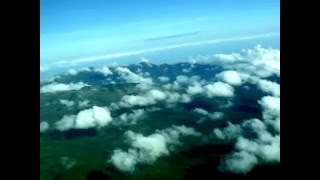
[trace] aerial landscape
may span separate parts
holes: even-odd
[[[53,1],[41,0],[40,15],[41,30],[40,80],[40,179],[69,179],[73,180],[98,179],[222,179],[232,178],[249,179],[280,178],[280,28],[279,1],[217,1],[147,1],[143,0],[127,1],[71,0],[67,2],[58,0]]]

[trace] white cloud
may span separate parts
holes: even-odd
[[[233,54],[216,54],[212,56],[214,58],[211,60],[215,61],[230,62],[234,62],[238,60],[242,60],[242,58],[240,54],[236,53],[231,53]]]
[[[114,150],[113,155],[112,155],[110,160],[108,161],[110,162],[118,169],[122,171],[129,172],[133,172],[137,163],[137,153],[136,151],[131,149],[127,152],[125,152],[119,149],[115,149],[117,150]]]
[[[150,90],[146,93],[143,95],[124,95],[119,103],[120,108],[121,107],[125,107],[142,106],[146,106],[155,104],[160,101],[164,101],[166,98],[166,93],[156,89],[151,89],[153,90]]]
[[[263,78],[268,77],[274,75],[280,76],[280,49],[274,49],[268,48],[270,49],[262,48],[259,44],[252,49],[244,49],[241,53],[221,54],[201,56],[195,58],[191,58],[191,60],[189,61],[207,64],[217,64],[222,65],[226,69],[236,70],[242,73],[247,73],[258,76]]]
[[[183,126],[171,126],[173,127],[162,130],[158,130],[154,133],[148,136],[145,136],[139,133],[135,133],[130,130],[125,132],[125,137],[129,140],[132,147],[127,152],[117,149],[113,152],[109,161],[111,163],[117,168],[122,171],[129,172],[133,172],[136,168],[135,169],[136,164],[140,163],[151,164],[157,160],[161,156],[169,155],[170,148],[168,147],[171,145],[178,145],[182,143],[179,140],[180,136],[199,136],[200,133],[191,128]]]
[[[73,101],[63,100],[65,99],[60,99],[60,103],[68,107],[70,107],[74,105],[75,103]]]
[[[69,69],[67,73],[68,74],[74,76],[78,74],[78,72],[77,71],[73,69]]]
[[[252,154],[245,151],[241,151],[239,152],[235,152],[225,158],[219,167],[221,170],[228,171],[235,173],[239,173],[243,174],[247,173],[252,170],[253,167],[258,164],[258,161],[255,155]]]
[[[222,112],[218,112],[210,113],[207,111],[201,108],[196,108],[192,111],[194,112],[207,117],[213,120],[219,119],[223,118],[224,114]]]
[[[216,83],[209,84],[205,86],[204,87],[206,95],[210,98],[215,97],[233,97],[234,95],[234,91],[233,87],[228,84],[224,83],[219,81],[220,82],[214,82]]]
[[[56,129],[60,130],[61,131],[65,131],[71,129],[83,129],[92,128],[97,127],[95,128],[100,128],[109,124],[112,120],[109,109],[96,106],[94,106],[90,109],[88,109],[80,111],[77,115],[64,116],[61,120],[55,123]]]
[[[217,77],[223,81],[231,85],[233,85],[237,86],[242,84],[242,82],[243,82],[241,77],[239,73],[235,71],[230,70],[228,71],[224,71],[216,75],[216,77]]]
[[[188,86],[187,91],[187,93],[191,95],[202,94],[204,93],[204,90],[200,83],[195,83],[191,86]]]
[[[149,85],[153,84],[153,82],[151,78],[145,78],[141,76],[134,73],[127,68],[123,67],[120,67],[120,66],[116,68],[117,73],[118,72],[122,79],[126,80],[126,82],[131,83],[140,83],[151,84]]]
[[[261,80],[259,81],[258,82],[258,87],[263,91],[272,95],[273,96],[280,96],[280,85],[277,83],[271,81],[265,80]]]
[[[280,98],[278,97],[269,96],[265,96],[260,100],[258,102],[263,108],[263,118],[266,120],[280,118]]]
[[[63,118],[61,120],[56,122],[55,124],[55,128],[60,131],[66,131],[70,129],[74,128],[75,120],[77,116],[75,115],[72,115],[68,116],[63,116]]]
[[[161,76],[157,78],[162,82],[168,82],[170,79],[168,77],[164,76]]]
[[[205,116],[209,114],[209,112],[201,108],[196,108],[192,111],[194,112]]]
[[[132,110],[132,113],[124,113],[119,116],[120,120],[124,122],[125,123],[132,124],[136,124],[139,119],[143,118],[145,111],[144,109],[139,109],[135,110]]]
[[[149,60],[150,59],[144,58],[146,57],[141,57],[141,62],[147,64],[148,66],[152,66],[152,65]]]
[[[101,73],[105,76],[108,76],[113,74],[111,70],[106,66],[105,66],[101,68],[95,68],[94,71],[97,72]]]
[[[40,90],[41,93],[53,93],[63,91],[65,91],[78,90],[86,86],[90,86],[88,84],[81,82],[77,82],[79,83],[62,84],[64,83],[52,83],[41,87]]]
[[[40,132],[42,133],[48,130],[50,126],[49,127],[49,123],[48,123],[44,121],[40,123]]]
[[[84,101],[79,101],[78,104],[79,109],[80,108],[84,108],[88,106],[89,102],[88,100],[82,100]]]
[[[223,130],[216,128],[213,131],[214,136],[219,139],[221,140],[228,141],[232,141],[236,139],[242,135],[242,130],[241,126],[237,124],[233,124],[229,122],[228,121],[228,126],[222,129]]]

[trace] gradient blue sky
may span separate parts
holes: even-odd
[[[197,42],[201,41],[252,35],[259,34],[276,33],[280,33],[280,4],[279,0],[40,0],[40,28],[41,51],[40,49],[41,64],[43,65],[65,60],[109,54],[149,48],[156,48],[176,44]]]

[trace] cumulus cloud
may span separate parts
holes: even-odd
[[[64,83],[52,83],[41,87],[40,90],[41,93],[52,93],[64,91],[78,90],[86,86],[90,86],[88,84],[81,82],[77,82],[79,83],[62,84]]]
[[[220,170],[233,172],[234,173],[246,173],[250,171],[255,165],[271,163],[272,164],[276,163],[280,163],[280,98],[271,96],[265,96],[257,102],[262,106],[263,110],[263,121],[257,119],[253,119],[245,120],[241,125],[237,125],[242,132],[237,135],[237,139],[235,145],[235,151],[230,155],[223,159],[220,165]],[[224,130],[216,129],[214,131],[215,136],[221,139],[225,138],[225,136],[230,134]],[[276,130],[272,133],[268,131],[270,125]],[[245,133],[252,133],[256,136],[250,136],[246,137]]]
[[[192,111],[194,112],[206,117],[207,117],[213,120],[220,119],[222,119],[224,115],[222,112],[218,112],[210,113],[207,111],[201,108],[196,108]]]
[[[224,71],[216,75],[216,77],[227,83],[231,85],[236,85],[234,86],[240,85],[244,82],[243,81],[239,73],[235,71],[231,70],[227,71]]]
[[[220,164],[219,169],[223,171],[229,171],[235,173],[240,173],[244,174],[247,173],[252,170],[253,167],[258,164],[258,161],[255,155],[252,154],[245,151],[239,151],[241,152],[237,152],[230,154],[232,155],[228,155],[224,161]]]
[[[125,123],[130,124],[136,124],[139,119],[143,118],[143,117],[145,114],[145,110],[143,109],[138,109],[136,110],[132,110],[132,113],[124,113],[119,116],[120,120]]]
[[[240,125],[236,124],[232,124],[231,122],[228,122],[228,126],[222,129],[223,130],[216,128],[213,131],[214,136],[219,139],[221,140],[228,141],[232,141],[239,137],[242,133],[242,129]]]
[[[132,147],[127,152],[119,149],[114,150],[109,161],[111,163],[117,168],[122,171],[128,172],[132,172],[136,169],[136,165],[139,163],[151,164],[157,160],[161,156],[169,155],[170,150],[169,145],[177,145],[181,143],[179,140],[180,136],[197,136],[201,135],[192,128],[181,126],[171,126],[173,127],[162,130],[158,130],[154,133],[148,136],[145,136],[139,133],[135,133],[129,130],[130,131],[125,132],[125,136],[129,141]]]
[[[75,115],[71,115],[69,116],[65,115],[61,120],[56,122],[55,124],[55,128],[60,131],[66,131],[70,129],[74,128],[75,124],[75,120],[77,116]]]
[[[40,132],[42,133],[48,130],[50,126],[49,127],[49,123],[48,123],[44,121],[40,123]]]
[[[205,86],[204,87],[206,95],[210,98],[215,97],[233,97],[234,95],[234,91],[233,87],[228,84],[224,83],[219,81],[220,82],[215,82],[211,84],[209,84]]]
[[[153,82],[151,78],[145,78],[139,75],[134,73],[127,68],[123,67],[120,67],[120,66],[116,68],[117,73],[119,74],[122,79],[126,80],[126,82],[131,83],[138,83],[153,84]]]
[[[60,99],[60,103],[68,107],[70,107],[74,105],[75,104],[74,101],[70,101],[62,99]]]
[[[168,82],[170,79],[168,77],[164,76],[161,76],[157,78],[162,82]]]
[[[270,119],[280,118],[280,98],[278,97],[269,96],[265,96],[260,100],[257,102],[262,106],[263,110],[263,117],[265,120]]]
[[[106,66],[105,66],[101,68],[95,68],[94,71],[97,72],[101,73],[105,76],[108,76],[113,74],[111,70]]]
[[[141,62],[147,64],[148,66],[152,66],[152,65],[149,60],[150,59],[144,58],[146,57],[141,57]]]
[[[187,93],[191,95],[202,94],[204,93],[204,90],[201,84],[199,83],[194,83],[193,85],[189,86],[188,85],[187,92]]]
[[[165,99],[166,98],[166,94],[160,90],[154,89],[149,91],[144,95],[127,95],[123,96],[119,104],[121,108],[122,107],[126,107],[141,106],[145,106],[155,104],[158,102],[156,101],[161,101]]]
[[[195,58],[192,57],[191,56],[189,61],[194,63],[203,64],[213,64],[230,63],[234,63],[234,62],[243,60],[243,57],[238,53],[233,53],[231,54],[223,54],[205,55],[201,55]]]
[[[79,101],[78,104],[79,109],[80,108],[84,108],[88,106],[89,105],[89,101],[87,100],[82,100],[84,101]]]
[[[125,172],[133,172],[137,163],[137,154],[136,150],[132,149],[131,149],[127,152],[123,151],[119,149],[117,149],[113,151],[113,155],[112,155],[110,160],[107,162],[110,162],[118,169]]]
[[[261,79],[263,80],[259,80],[257,85],[258,85],[259,88],[263,91],[267,93],[272,95],[273,96],[280,96],[280,84],[270,81],[266,80]]]
[[[274,49],[270,48],[268,49],[264,48],[258,45],[251,49],[244,49],[240,52],[242,53],[220,54],[200,56],[193,58],[193,57],[189,60],[195,63],[206,64],[214,64],[223,65],[224,68],[228,69],[237,70],[238,72],[247,73],[258,76],[263,78],[268,77],[274,75],[280,76],[280,49]]]
[[[74,69],[69,69],[67,73],[69,75],[70,75],[74,76],[78,74],[78,72]]]
[[[112,120],[109,109],[96,106],[94,106],[90,109],[87,109],[79,112],[78,115],[75,115],[65,116],[59,121],[55,123],[56,129],[60,130],[61,131],[65,131],[71,129],[81,129],[96,128],[100,128],[105,126],[109,124]]]

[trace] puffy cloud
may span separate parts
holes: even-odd
[[[163,92],[159,90],[155,89],[151,90],[150,90],[147,95],[153,99],[156,100],[164,100],[166,98],[166,94]]]
[[[187,93],[191,95],[202,94],[204,93],[204,90],[200,83],[195,83],[191,86],[188,86],[187,91]]]
[[[53,93],[63,91],[65,91],[78,90],[86,86],[90,86],[88,84],[81,82],[77,82],[79,83],[62,84],[64,83],[52,83],[41,87],[40,90],[41,93]]]
[[[209,114],[209,112],[201,108],[196,108],[192,111],[194,112],[205,116]]]
[[[124,95],[119,103],[119,106],[122,107],[126,107],[141,106],[145,106],[155,104],[156,102],[155,100],[151,98],[146,96],[132,95]]]
[[[58,120],[55,124],[55,128],[60,131],[66,131],[70,129],[74,128],[75,122],[75,120],[77,116],[75,115],[71,115],[69,116],[63,116],[63,117],[59,122]]]
[[[221,54],[209,55],[203,56],[199,56],[190,60],[202,64],[216,64],[223,65],[227,69],[231,69],[239,71],[245,73],[256,75],[262,77],[268,77],[274,75],[280,76],[280,49],[273,49],[269,48],[269,49],[264,48],[258,45],[251,49],[244,49],[241,53]]]
[[[190,95],[188,94],[182,94],[181,97],[181,101],[179,102],[186,103],[191,102],[192,99]]]
[[[271,136],[272,137],[269,142],[257,141],[252,141],[242,137],[239,137],[237,142],[235,146],[237,150],[244,151],[245,151],[254,155],[259,159],[259,163],[276,163],[280,162],[280,137],[278,136],[273,137]]]
[[[250,139],[243,137],[243,134],[237,138],[235,145],[235,151],[230,155],[223,159],[220,165],[220,170],[229,171],[235,173],[246,173],[250,171],[255,165],[261,164],[272,163],[272,164],[280,162],[280,134],[272,135],[268,130],[267,126],[267,122],[264,122],[258,119],[250,119],[243,122],[241,126],[246,130],[242,130],[242,131],[255,133],[256,136],[250,136]],[[270,106],[275,107],[272,102],[276,99],[265,98],[267,99],[261,100],[262,104],[270,109]],[[215,134],[219,136],[223,137],[228,133],[217,130]]]
[[[146,57],[141,57],[141,62],[147,64],[148,66],[152,66],[152,65],[149,60],[150,59],[144,58]]]
[[[40,123],[40,132],[42,133],[48,130],[50,126],[49,127],[49,123],[48,123],[44,121]]]
[[[125,82],[132,83],[140,83],[153,84],[153,82],[151,78],[145,78],[141,76],[134,73],[127,68],[123,67],[120,67],[120,66],[115,69],[121,77],[122,78],[125,80],[127,81]]]
[[[201,55],[195,58],[191,57],[190,60],[190,61],[194,63],[205,64],[215,64],[230,63],[234,63],[234,62],[243,60],[243,57],[238,53],[233,53],[231,54],[223,54],[205,55]]]
[[[75,103],[73,101],[63,100],[65,99],[60,99],[60,103],[68,107],[70,107],[74,105]]]
[[[74,76],[78,74],[78,72],[77,71],[73,69],[69,69],[67,73],[68,74]]]
[[[154,133],[148,136],[145,136],[139,133],[135,133],[129,130],[125,132],[125,137],[129,140],[132,147],[128,152],[123,151],[119,149],[114,150],[109,161],[111,163],[117,168],[122,171],[128,172],[132,172],[136,169],[135,166],[139,163],[151,164],[155,161],[162,156],[169,155],[169,150],[170,152],[169,145],[177,145],[182,143],[179,140],[180,136],[197,136],[201,135],[192,128],[182,126],[173,126],[163,130],[158,130]]]
[[[225,62],[235,62],[237,60],[241,60],[243,59],[240,54],[236,53],[231,53],[233,54],[217,54],[213,55],[214,60]]]
[[[96,72],[102,73],[104,76],[108,76],[113,74],[112,71],[107,67],[105,66],[101,68],[97,68],[93,70]]]
[[[277,83],[271,81],[265,80],[261,79],[263,80],[258,81],[258,87],[263,91],[272,95],[273,96],[280,96],[280,85]]]
[[[101,127],[105,126],[112,121],[112,117],[110,116],[110,112],[108,109],[95,106],[92,107],[94,108],[81,111],[79,113],[77,116],[75,123],[75,128],[81,129],[85,129],[95,127]]]
[[[112,120],[109,109],[95,106],[92,107],[94,108],[84,110],[79,112],[78,115],[75,115],[65,116],[59,121],[55,123],[56,129],[60,130],[61,131],[65,131],[71,129],[83,129],[92,128],[97,127],[95,128],[100,128],[109,124]]]
[[[166,155],[170,154],[169,153],[167,146],[166,139],[161,134],[157,133],[152,134],[148,136],[144,136],[141,134],[137,134],[131,131],[127,131],[125,134],[130,141],[131,141],[131,145],[135,148],[139,150],[139,157],[138,157],[140,162],[148,163],[152,163],[161,156]]]
[[[170,79],[168,77],[164,76],[161,76],[157,78],[162,82],[168,82]]]
[[[78,104],[79,109],[80,108],[84,108],[88,106],[89,102],[88,100],[82,100],[84,101],[79,101]]]
[[[218,112],[210,113],[207,111],[201,108],[196,108],[192,111],[194,112],[207,117],[213,120],[219,119],[223,118],[224,114],[222,112]]]
[[[143,109],[138,109],[136,110],[132,110],[132,113],[126,113],[122,114],[119,116],[120,120],[124,122],[124,123],[135,124],[136,124],[136,122],[144,116],[145,110]]]
[[[114,150],[113,155],[112,155],[110,160],[108,161],[110,162],[118,169],[125,172],[133,172],[137,163],[137,154],[136,150],[131,149],[127,152],[123,151],[119,149],[115,149],[117,150]]]
[[[177,76],[175,82],[181,85],[187,85],[195,83],[198,83],[200,80],[200,76],[192,76],[190,77],[182,75],[178,75],[180,76]]]
[[[237,124],[233,124],[229,122],[228,121],[228,126],[222,129],[223,130],[216,128],[213,131],[214,136],[219,139],[222,140],[228,141],[232,141],[236,139],[240,136],[242,135],[242,130],[241,126]]]
[[[269,96],[265,96],[260,100],[257,102],[262,106],[263,110],[263,118],[266,120],[275,119],[280,118],[280,98],[278,97]]]
[[[241,151],[239,152],[235,152],[230,155],[227,156],[221,164],[220,163],[219,169],[225,171],[229,171],[235,173],[240,173],[244,174],[247,173],[252,170],[253,167],[258,164],[258,161],[255,155],[252,154],[245,151]]]
[[[192,67],[190,68],[187,69],[187,68],[182,69],[182,71],[183,73],[187,73],[191,71],[192,69]]]
[[[121,107],[127,107],[140,106],[144,106],[151,105],[155,104],[160,101],[164,101],[166,98],[166,93],[156,89],[151,89],[153,90],[149,90],[146,94],[142,95],[124,95],[119,103],[120,108]]]
[[[206,95],[210,98],[215,97],[233,97],[234,95],[234,91],[233,87],[228,84],[224,83],[219,81],[220,82],[214,82],[216,83],[209,84],[205,86],[204,87]]]
[[[216,75],[216,77],[217,77],[223,81],[231,85],[241,85],[242,83],[243,82],[241,77],[239,73],[235,71],[230,70],[228,71],[224,71]]]

